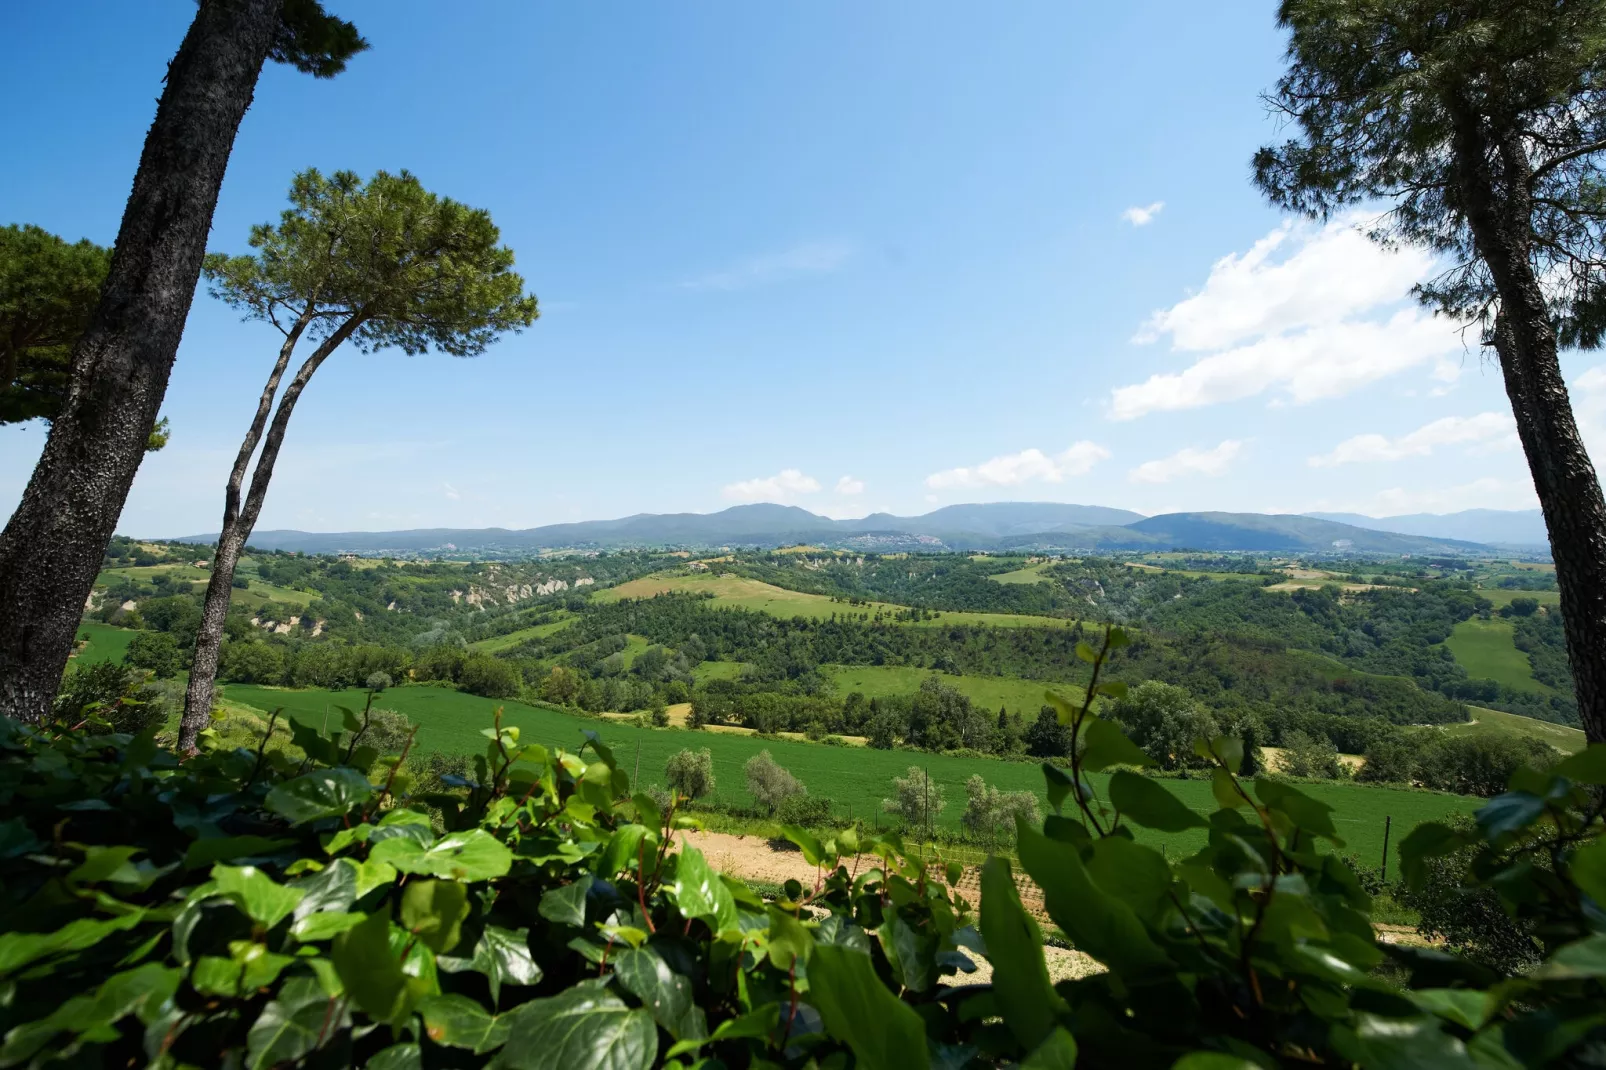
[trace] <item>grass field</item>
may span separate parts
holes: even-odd
[[[531,639],[545,637],[563,629],[574,623],[574,618],[566,613],[560,619],[541,625],[537,625],[470,643],[470,649],[494,654],[511,649]]]
[[[234,588],[231,592],[231,603],[254,609],[269,601],[306,607],[320,596],[315,593],[267,584],[258,578],[254,564],[246,557],[236,571],[236,575],[249,579],[248,589]],[[197,595],[203,593],[210,576],[209,570],[186,562],[139,567],[133,566],[104,570],[96,577],[95,586],[102,588],[119,579],[132,581],[147,587],[158,575],[165,575],[189,582]]]
[[[80,638],[88,637],[88,644],[73,657],[74,662],[84,664],[110,661],[121,662],[136,631],[120,628],[96,622],[80,622],[76,635]]]
[[[1045,561],[1008,572],[993,574],[987,577],[992,581],[1007,584],[1031,584],[1045,581],[1049,578],[1043,575],[1043,571],[1057,562]]]
[[[504,722],[521,726],[524,741],[579,749],[585,729],[596,731],[633,775],[639,757],[641,784],[663,783],[663,766],[670,755],[685,747],[708,748],[713,755],[718,797],[747,802],[741,764],[765,748],[815,793],[833,799],[837,816],[879,820],[879,801],[891,792],[891,778],[917,765],[947,797],[937,823],[955,829],[964,807],[964,780],[975,773],[1001,789],[1033,791],[1043,798],[1043,775],[1036,763],[965,759],[907,751],[882,751],[705,732],[642,729],[625,723],[592,719],[513,701],[498,702],[432,686],[396,687],[383,695],[383,705],[405,713],[420,725],[419,744],[422,748],[467,753],[482,752],[486,742],[479,730],[491,724],[491,711],[498,705],[505,707]],[[1476,808],[1478,800],[1434,793],[1337,783],[1301,785],[1301,790],[1335,808],[1334,820],[1350,851],[1369,863],[1380,857],[1385,816],[1395,819],[1391,843],[1397,846],[1417,823]],[[338,718],[335,703],[361,709],[363,692],[293,691],[228,684],[224,691],[230,701],[264,710],[281,707],[293,718],[315,725]],[[1162,834],[1134,828],[1138,841],[1165,846],[1170,852],[1193,851],[1204,845],[1204,833]],[[1167,781],[1167,787],[1201,814],[1213,810],[1208,780]],[[1103,792],[1105,777],[1093,774],[1094,789]]]
[[[1083,692],[1078,686],[1010,677],[956,675],[909,667],[824,665],[820,669],[835,681],[839,696],[857,691],[869,698],[915,693],[926,678],[934,677],[964,694],[983,709],[994,711],[1001,707],[1024,713],[1030,721],[1045,703],[1044,692],[1050,688],[1078,702]]]
[[[887,603],[874,602],[857,606],[832,600],[829,596],[794,591],[735,575],[666,575],[660,574],[636,579],[600,592],[594,597],[600,601],[615,601],[625,598],[645,598],[668,592],[712,593],[714,606],[746,609],[781,617],[802,617],[821,619],[853,613],[891,613],[908,608]],[[988,625],[1010,627],[1069,626],[1072,622],[1059,619],[1019,614],[941,611],[922,622],[910,622],[910,626]]]
[[[714,679],[724,679],[731,680],[738,679],[744,670],[749,667],[747,663],[730,661],[704,661],[694,668],[693,673],[699,683]]]
[[[1508,732],[1530,736],[1543,740],[1565,753],[1574,753],[1584,748],[1586,740],[1583,730],[1506,712],[1478,707],[1470,707],[1473,717],[1472,722],[1442,726],[1443,730],[1452,734],[1472,735]]]
[[[1514,688],[1546,694],[1553,693],[1551,689],[1533,678],[1530,664],[1526,655],[1514,647],[1512,625],[1505,620],[1497,618],[1488,620],[1473,618],[1459,623],[1445,643],[1461,666],[1474,678],[1491,679]]]
[[[1551,606],[1559,606],[1559,591],[1553,590],[1527,591],[1502,588],[1478,588],[1477,593],[1491,602],[1497,609],[1509,605],[1514,598],[1521,597],[1533,598],[1542,605]]]

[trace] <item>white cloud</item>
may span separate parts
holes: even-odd
[[[1186,447],[1167,457],[1143,463],[1129,472],[1129,479],[1134,482],[1157,484],[1165,483],[1181,476],[1217,477],[1225,474],[1242,452],[1244,444],[1241,440],[1227,440],[1208,450]]]
[[[1107,448],[1086,440],[1077,442],[1061,453],[1052,457],[1033,447],[1017,453],[995,457],[972,467],[958,467],[934,473],[924,481],[929,489],[973,488],[996,486],[1015,486],[1031,481],[1060,482],[1069,477],[1084,475],[1099,462],[1112,456]]]
[[[862,494],[865,489],[865,484],[862,480],[856,479],[850,475],[843,475],[838,481],[835,488],[836,494],[851,496]]]
[[[1135,227],[1142,227],[1153,221],[1156,216],[1162,211],[1165,205],[1165,201],[1156,201],[1146,206],[1135,206],[1127,208],[1122,214],[1122,219],[1128,222]]]
[[[1371,516],[1388,516],[1422,512],[1445,513],[1474,508],[1501,509],[1530,509],[1537,505],[1531,482],[1525,479],[1507,479],[1485,477],[1462,485],[1413,489],[1395,487],[1379,491],[1370,499],[1343,509],[1320,511],[1349,511]]]
[[[1412,247],[1390,252],[1370,242],[1348,218],[1320,228],[1286,223],[1244,253],[1228,255],[1214,264],[1202,291],[1152,315],[1132,341],[1142,344],[1168,338],[1173,351],[1201,355],[1181,372],[1158,373],[1137,384],[1117,388],[1111,396],[1110,415],[1119,420],[1243,399],[1280,388],[1294,404],[1335,397],[1407,369],[1436,361],[1436,377],[1450,382],[1461,370],[1454,357],[1464,346],[1454,324],[1436,319],[1409,299],[1409,288],[1433,272],[1432,256]]]
[[[1460,445],[1484,448],[1481,452],[1512,447],[1517,444],[1512,416],[1505,413],[1487,412],[1469,417],[1444,417],[1394,439],[1374,433],[1355,436],[1340,443],[1329,453],[1308,458],[1308,463],[1314,467],[1331,467],[1351,463],[1394,461],[1409,457],[1430,455],[1436,447]]]
[[[822,488],[818,481],[796,469],[786,469],[772,476],[736,482],[725,486],[722,491],[725,498],[746,502],[786,502],[800,495],[816,493]]]
[[[444,493],[446,498],[450,500],[460,500],[460,493],[449,483],[444,483]]]
[[[687,289],[729,291],[749,288],[805,276],[826,274],[841,268],[854,254],[855,246],[841,240],[802,243],[781,251],[748,258],[729,268],[685,281],[681,285]]]

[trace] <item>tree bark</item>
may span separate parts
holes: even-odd
[[[353,316],[328,336],[301,365],[278,404],[242,507],[239,497],[241,483],[281,377],[302,330],[310,319],[310,311],[301,318],[281,349],[280,356],[259,403],[259,408],[239,453],[226,490],[225,511],[197,634],[178,743],[181,754],[194,751],[197,736],[210,720],[224,626],[231,598],[233,577],[240,556],[258,518],[293,409],[313,374],[328,356],[362,324],[362,316]]]
[[[1527,184],[1532,172],[1526,154],[1514,133],[1490,133],[1462,117],[1456,143],[1458,182],[1479,255],[1488,266],[1500,301],[1492,335],[1504,382],[1549,535],[1579,713],[1589,743],[1606,742],[1606,499],[1577,427],[1559,364],[1557,338],[1531,256],[1532,206]]]
[[[238,127],[249,105],[278,24],[283,0],[204,0],[172,63],[143,151],[96,313],[74,350],[70,391],[23,497],[0,538],[0,712],[39,722],[49,715],[85,604],[155,423],[199,277],[212,216]]]

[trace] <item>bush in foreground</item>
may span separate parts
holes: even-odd
[[[621,764],[593,733],[573,753],[528,742],[498,723],[467,776],[442,774],[442,792],[415,792],[402,754],[382,762],[353,714],[331,738],[291,724],[295,751],[203,741],[202,753],[181,763],[153,737],[0,721],[0,1065],[187,1066],[560,1067],[570,1070],[767,1066],[889,1070],[978,1067],[1530,1067],[1591,1065],[1606,1042],[1606,838],[1606,747],[1594,747],[1543,773],[1525,769],[1465,827],[1423,825],[1405,837],[1401,858],[1413,887],[1430,867],[1470,855],[1458,879],[1529,922],[1539,967],[1515,976],[1440,951],[1378,945],[1369,924],[1370,898],[1331,846],[1340,842],[1329,807],[1283,782],[1239,780],[1240,740],[1197,740],[1219,808],[1207,817],[1188,809],[1160,782],[1129,770],[1153,761],[1087,705],[1058,711],[1076,744],[1070,770],[1044,766],[1052,813],[1040,827],[1017,823],[1018,855],[1057,928],[1106,971],[1051,985],[1037,923],[1023,908],[1008,860],[993,857],[982,870],[979,922],[956,889],[961,867],[906,857],[898,837],[786,830],[817,874],[767,902],[672,839],[689,818],[632,790]],[[1131,838],[1132,825],[1174,833],[1196,828],[1205,846],[1175,863]],[[979,955],[992,963],[991,984],[964,984]]]

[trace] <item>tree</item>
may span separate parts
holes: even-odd
[[[1581,717],[1591,742],[1606,740],[1606,500],[1579,433],[1557,357],[1559,344],[1598,347],[1606,333],[1606,44],[1606,0],[1283,0],[1278,18],[1290,33],[1289,68],[1269,100],[1299,128],[1286,144],[1260,149],[1254,160],[1255,181],[1274,204],[1323,219],[1354,205],[1386,201],[1392,208],[1370,231],[1380,241],[1423,245],[1451,261],[1448,270],[1416,290],[1430,307],[1479,327],[1481,344],[1495,351],[1549,534]]]
[[[152,671],[157,678],[174,677],[183,667],[183,652],[173,634],[167,632],[141,631],[132,636],[123,660],[128,665]]]
[[[1042,818],[1037,796],[1029,791],[1006,792],[990,786],[977,773],[966,780],[967,805],[960,824],[972,838],[987,845],[1014,842],[1017,817],[1024,820],[1030,828],[1041,824]]]
[[[1051,706],[1042,706],[1039,711],[1037,718],[1027,730],[1025,736],[1027,751],[1031,756],[1048,759],[1066,757],[1069,751],[1071,739],[1069,728],[1059,723],[1057,711]]]
[[[226,484],[223,516],[194,657],[179,743],[187,751],[210,716],[218,653],[236,565],[257,520],[291,416],[312,375],[347,340],[363,353],[393,348],[413,356],[433,349],[457,357],[477,357],[502,333],[528,326],[537,316],[536,298],[523,294],[524,283],[489,214],[429,192],[411,174],[379,172],[366,184],[352,171],[326,177],[311,168],[295,177],[281,222],[253,227],[249,242],[257,255],[209,254],[204,268],[212,294],[252,318],[272,325],[284,338]],[[315,343],[280,397],[278,387],[301,340]],[[262,448],[243,502],[240,490],[258,445]]]
[[[744,766],[744,773],[748,792],[759,806],[772,816],[790,797],[808,794],[805,785],[772,758],[770,752],[766,749],[748,759]]]
[[[202,264],[207,236],[235,134],[249,104],[263,64],[268,57],[324,78],[339,72],[348,58],[367,46],[352,25],[326,15],[317,0],[204,0],[167,71],[155,119],[148,132],[97,306],[72,350],[66,397],[20,503],[0,538],[0,708],[27,721],[46,718],[72,647],[80,616],[144,452],[149,445]]]
[[[1284,749],[1278,771],[1291,776],[1327,779],[1335,779],[1342,775],[1337,748],[1328,737],[1315,735],[1296,729],[1284,734],[1282,741]]]
[[[928,773],[919,766],[909,766],[905,777],[893,777],[894,796],[882,800],[882,811],[901,818],[907,826],[920,829],[929,834],[946,804],[944,790],[941,784],[931,782]]]
[[[1112,704],[1109,716],[1121,724],[1132,740],[1164,769],[1184,768],[1200,763],[1193,750],[1193,742],[1200,737],[1209,737],[1215,734],[1215,724],[1209,713],[1198,705],[1186,689],[1156,681],[1148,681],[1129,691],[1127,695]]]
[[[665,774],[670,788],[683,797],[694,800],[712,794],[715,789],[715,781],[711,751],[706,748],[696,751],[686,748],[672,755],[666,763]]]
[[[111,251],[85,239],[72,244],[32,224],[0,227],[0,425],[40,418],[53,419],[60,411],[67,394],[72,346],[86,329],[98,303],[111,258]]]

